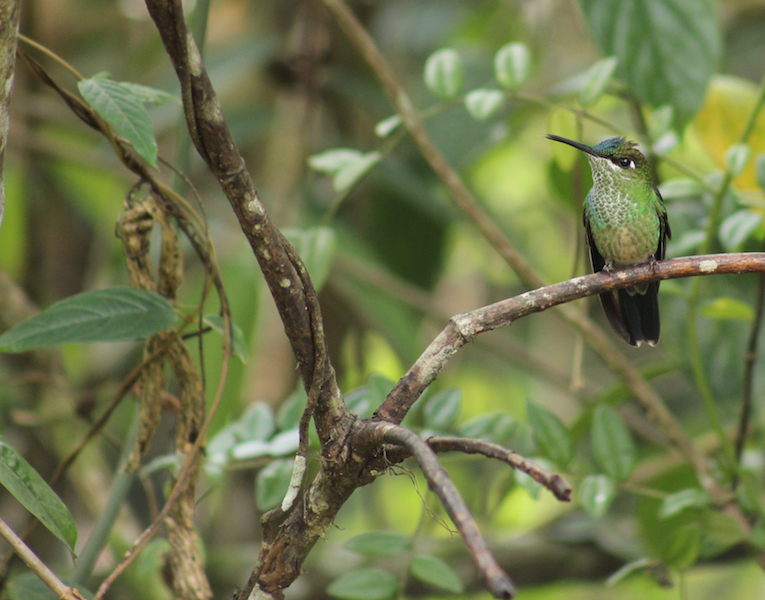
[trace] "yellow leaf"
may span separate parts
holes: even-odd
[[[698,136],[703,146],[721,168],[725,168],[725,156],[730,147],[738,143],[757,101],[758,89],[755,84],[740,78],[729,76],[717,76],[711,82],[703,105],[694,122]],[[751,152],[750,156],[755,156],[765,151],[765,114],[761,111],[748,142]],[[754,161],[750,160],[743,171],[733,182],[741,189],[759,189],[755,172]]]

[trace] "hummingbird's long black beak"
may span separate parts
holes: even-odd
[[[547,134],[546,137],[551,140],[560,142],[569,145],[594,156],[597,156],[592,147],[569,139],[551,134]]]

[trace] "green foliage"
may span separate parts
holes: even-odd
[[[532,429],[534,440],[540,452],[558,466],[564,468],[570,463],[573,457],[573,445],[568,431],[559,418],[547,409],[528,400],[527,405],[527,416]]]
[[[426,583],[438,588],[455,594],[462,593],[464,589],[463,583],[459,576],[451,567],[441,560],[436,557],[428,555],[418,555],[413,557],[409,564],[409,569],[413,576]]]
[[[706,87],[717,65],[720,54],[720,35],[715,5],[709,0],[628,0],[621,2],[606,0],[579,0],[583,13],[595,41],[606,55],[612,55],[619,59],[619,75],[640,100],[655,107],[668,104],[674,107],[678,126],[682,127],[689,121],[701,105]]]
[[[519,43],[511,43],[502,47],[495,55],[494,62],[495,77],[503,88],[510,91],[515,91],[525,84],[530,74],[531,56],[529,49],[525,44]]]
[[[377,532],[371,532],[355,536],[347,541],[344,545],[345,549],[367,556],[397,556],[411,549],[411,543],[409,539],[395,532],[389,531],[379,531]]]
[[[617,489],[614,480],[605,475],[589,475],[580,484],[578,497],[580,505],[587,514],[594,519],[598,519],[604,516],[610,506],[616,497],[617,493]]]
[[[78,87],[83,97],[103,119],[111,125],[117,133],[131,143],[140,156],[156,168],[158,150],[150,117],[143,103],[147,101],[156,102],[163,97],[159,91],[151,90],[152,94],[147,92],[151,89],[143,86],[137,87],[132,84],[125,84],[101,77],[96,77],[78,82]]]
[[[235,323],[231,323],[232,337],[231,335],[233,353],[246,363],[249,354],[242,329]],[[214,330],[224,336],[224,319],[219,315],[205,315],[204,322]]]
[[[37,347],[58,344],[84,342],[110,342],[142,339],[172,327],[177,317],[172,305],[164,298],[155,293],[137,289],[117,287],[78,294],[55,304],[46,310],[24,322],[0,336],[0,352],[24,352]]]
[[[455,98],[463,89],[464,81],[464,66],[460,55],[455,49],[442,49],[431,55],[425,63],[424,76],[424,82],[429,91],[437,98],[444,100]]]
[[[289,487],[292,475],[294,465],[294,461],[289,459],[279,459],[270,463],[257,474],[255,485],[255,503],[258,509],[263,512],[267,511],[279,505],[284,498]]]
[[[597,62],[586,72],[579,93],[579,101],[582,106],[586,107],[590,106],[599,100],[606,90],[607,85],[609,84],[618,64],[618,59],[614,57],[609,57]]]
[[[361,569],[349,573],[334,581],[326,590],[329,595],[345,600],[386,600],[392,598],[398,593],[399,585],[395,577],[383,571],[376,569]]]
[[[623,481],[629,478],[634,468],[636,459],[636,452],[635,445],[630,433],[619,416],[610,408],[604,405],[599,405],[594,412],[592,423],[592,449],[597,462],[608,476],[618,481]]]
[[[0,484],[46,527],[54,535],[68,547],[70,551],[74,552],[77,539],[77,527],[69,511],[58,496],[20,454],[4,440],[0,440]]]

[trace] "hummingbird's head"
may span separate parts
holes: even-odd
[[[611,138],[603,141],[593,147],[558,136],[548,134],[546,138],[564,143],[585,152],[590,163],[596,185],[603,179],[609,182],[646,183],[650,184],[651,179],[649,167],[647,161],[643,155],[637,148],[637,144],[622,137]]]

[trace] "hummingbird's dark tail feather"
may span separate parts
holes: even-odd
[[[600,297],[603,308],[613,329],[626,341],[633,346],[639,346],[644,340],[653,347],[658,343],[660,335],[660,324],[658,298],[658,286],[657,282],[651,282],[643,294],[636,292],[631,293],[625,289],[603,294]]]

